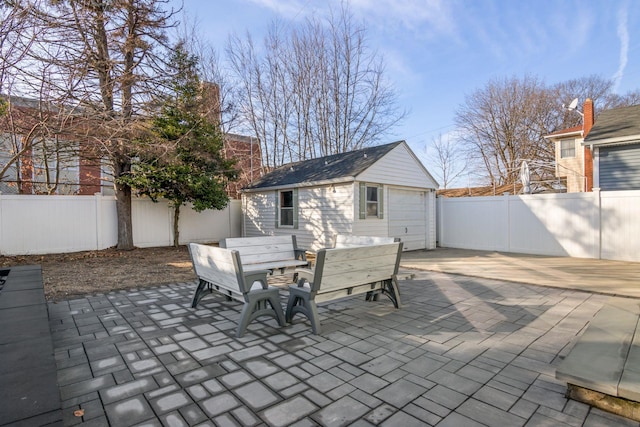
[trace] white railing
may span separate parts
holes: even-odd
[[[525,253],[532,254],[632,261],[640,261],[640,215],[640,191],[601,191],[596,189],[588,193],[575,193],[485,197],[437,198],[437,219],[438,245],[444,247]]]
[[[114,196],[62,196],[0,195],[0,255],[15,255],[60,253],[105,249],[117,245],[117,229],[116,202]],[[241,204],[239,200],[232,200],[227,208],[220,211],[208,210],[198,213],[187,206],[181,207],[179,230],[181,244],[192,242],[215,242],[227,237],[239,237],[241,233]],[[169,246],[173,244],[173,210],[166,201],[153,202],[145,198],[133,198],[132,203],[132,221],[134,245],[138,247],[150,247]]]

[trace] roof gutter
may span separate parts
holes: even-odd
[[[636,144],[640,141],[640,135],[632,135],[630,136],[616,137],[599,140],[592,140],[588,141],[586,140],[581,144],[584,145],[592,146],[613,145]]]
[[[356,178],[352,176],[347,176],[333,179],[317,181],[306,181],[295,183],[290,184],[267,187],[249,188],[240,190],[241,193],[253,193],[286,189],[306,187],[312,187],[354,182]]]

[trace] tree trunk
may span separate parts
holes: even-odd
[[[132,217],[131,213],[132,205],[131,197],[132,193],[130,186],[118,183],[116,179],[116,201],[118,232],[118,236],[117,249],[122,250],[130,250],[134,249],[132,230]],[[130,164],[125,161],[120,161],[116,163],[115,178],[119,177],[130,170]]]
[[[179,205],[175,207],[174,212],[173,229],[174,235],[174,239],[173,246],[177,248],[179,245],[179,223],[180,209],[180,205]]]

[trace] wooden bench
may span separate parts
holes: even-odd
[[[389,244],[368,246],[359,246],[331,249],[322,249],[318,251],[314,269],[296,269],[299,278],[297,284],[289,287],[290,292],[286,312],[286,320],[290,322],[295,314],[300,313],[309,319],[314,334],[319,334],[321,330],[319,318],[316,304],[358,294],[366,293],[368,302],[381,292],[389,297],[396,308],[400,308],[400,297],[396,276],[398,271],[402,250],[402,242],[394,242]]]
[[[305,266],[309,266],[306,256],[305,250],[297,248],[296,235],[287,235],[283,236],[270,236],[235,238],[228,238],[220,241],[220,247],[236,250],[240,253],[242,261],[243,270],[249,272],[259,270],[267,270],[272,274],[274,270],[279,270],[282,274],[286,269]]]
[[[634,299],[611,298],[590,322],[588,327],[556,370],[556,378],[568,383],[567,397],[640,422],[640,300]]]
[[[239,251],[198,244],[190,243],[188,247],[195,272],[198,278],[198,285],[192,300],[192,308],[196,307],[199,301],[205,296],[215,291],[227,297],[227,300],[236,300],[244,303],[236,334],[240,338],[244,333],[249,323],[260,316],[270,316],[275,318],[281,327],[285,325],[284,316],[280,301],[278,288],[268,286],[267,281],[268,270],[244,272]]]
[[[361,236],[351,235],[337,234],[333,236],[333,248],[341,248],[359,246],[376,245],[392,243],[397,242],[401,242],[399,238],[390,237],[370,236]]]

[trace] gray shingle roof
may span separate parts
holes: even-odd
[[[388,144],[369,147],[354,151],[317,158],[288,164],[280,167],[265,175],[244,189],[248,190],[283,186],[317,182],[357,176],[368,168],[398,145],[403,144],[403,140]]]
[[[640,104],[634,106],[624,107],[604,111],[599,114],[595,122],[584,143],[587,145],[616,138],[626,139],[627,138],[631,140],[640,138]]]

